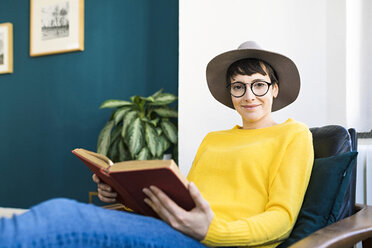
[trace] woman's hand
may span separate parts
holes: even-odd
[[[143,189],[143,191],[148,198],[145,198],[145,202],[166,222],[171,226],[185,234],[199,240],[203,240],[207,233],[208,229],[213,217],[213,212],[208,203],[201,195],[196,186],[192,182],[189,185],[189,191],[191,196],[195,203],[196,207],[189,211],[182,209],[163,192],[158,188],[154,186]]]
[[[108,203],[112,203],[116,202],[117,193],[113,191],[111,187],[108,185],[100,182],[100,180],[96,174],[93,174],[92,178],[94,182],[98,184],[97,190],[98,192],[98,198],[102,201]]]

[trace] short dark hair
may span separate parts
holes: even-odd
[[[277,76],[276,76],[275,72],[269,64],[261,60],[257,59],[252,59],[248,58],[250,59],[245,59],[239,60],[231,64],[227,71],[226,76],[226,80],[227,84],[231,83],[231,80],[234,76],[239,75],[247,75],[249,76],[256,73],[259,73],[263,75],[268,75],[271,81],[271,83],[278,84]]]

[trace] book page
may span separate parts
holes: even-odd
[[[105,156],[101,154],[95,153],[84,149],[78,148],[79,149],[74,149],[74,152],[84,158],[90,161],[100,167],[104,169],[108,169],[113,163],[110,159]]]

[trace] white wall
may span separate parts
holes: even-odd
[[[359,132],[369,132],[372,128],[372,100],[371,96],[372,90],[372,86],[371,82],[372,74],[371,66],[372,62],[372,25],[371,27],[372,19],[371,13],[372,9],[372,1],[368,0],[347,0],[347,84],[347,102],[349,103],[347,106],[347,123],[351,126],[355,127]]]
[[[179,5],[179,163],[182,171],[187,174],[198,147],[204,136],[209,132],[215,130],[228,129],[241,122],[239,116],[232,110],[218,103],[210,94],[206,84],[205,69],[208,62],[215,56],[223,52],[235,49],[243,42],[249,40],[256,40],[263,48],[281,53],[291,58],[297,64],[301,77],[301,90],[298,100],[288,107],[274,114],[276,122],[284,122],[289,116],[310,126],[318,126],[335,122],[344,124],[345,118],[344,110],[339,111],[337,106],[341,96],[345,95],[345,53],[343,43],[336,43],[345,35],[344,15],[341,11],[345,11],[345,0],[340,1],[334,0],[259,0],[180,0]],[[328,74],[327,66],[331,69],[333,75],[337,74],[336,88],[326,83],[334,77]],[[330,101],[326,96],[331,89],[334,95]],[[332,11],[340,11],[329,16]]]

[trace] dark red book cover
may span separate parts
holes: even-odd
[[[84,149],[75,149],[72,152],[83,161],[86,166],[90,169],[103,181],[114,189],[119,194],[118,201],[135,212],[144,215],[158,217],[156,213],[144,202],[145,195],[142,191],[142,189],[153,185],[158,187],[181,207],[186,210],[190,210],[195,207],[194,201],[193,201],[185,184],[187,180],[183,178],[179,170],[173,161],[168,161],[170,162],[160,160],[156,161],[150,161],[152,165],[146,168],[146,165],[149,161],[127,161],[114,164],[108,167],[108,169],[103,169],[94,158],[90,157],[93,152],[86,154]],[[132,163],[139,164],[139,168],[133,167]],[[126,171],[126,164],[132,166]],[[155,166],[157,162],[160,166]]]

